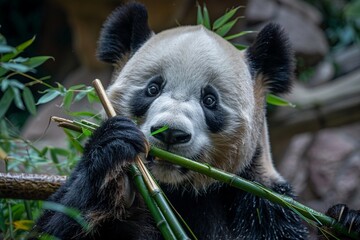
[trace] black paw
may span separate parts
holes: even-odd
[[[105,121],[93,134],[85,146],[84,153],[84,161],[91,161],[95,168],[108,168],[113,166],[117,163],[124,162],[132,162],[139,153],[146,151],[145,138],[143,134],[135,124],[133,121],[123,117],[116,116]]]
[[[349,209],[346,205],[342,204],[338,204],[333,206],[327,210],[326,215],[330,216],[336,220],[345,227],[345,229],[349,231],[355,232],[359,235],[357,236],[360,237],[360,210],[355,210]],[[348,239],[346,238],[340,238],[343,239]]]

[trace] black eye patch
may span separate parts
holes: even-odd
[[[201,96],[201,100],[200,102],[205,115],[206,124],[208,125],[210,131],[214,133],[218,132],[222,130],[225,124],[225,113],[224,109],[220,106],[219,99],[219,95],[216,89],[210,85],[207,85],[202,91]]]
[[[153,101],[160,95],[165,83],[164,79],[159,75],[152,77],[148,82],[147,86],[135,92],[131,100],[130,107],[131,105],[131,112],[134,116],[139,117],[144,116]]]

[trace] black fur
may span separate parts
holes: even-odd
[[[123,206],[116,206],[114,201],[117,183],[122,181],[126,175],[126,168],[135,158],[139,153],[145,151],[144,138],[142,133],[131,120],[119,117],[114,117],[104,122],[102,126],[97,129],[89,140],[85,147],[83,157],[71,175],[69,179],[49,200],[80,210],[85,217],[89,214],[93,213],[97,213],[99,217],[105,217],[103,221],[90,233],[86,235],[81,226],[72,219],[61,213],[47,210],[37,222],[36,229],[55,236],[61,239],[119,239],[115,236],[124,236],[124,239],[138,239],[140,233],[137,230],[137,226],[142,224],[146,227],[144,214],[142,200],[136,197],[134,205],[138,206],[133,208],[126,213],[127,222],[114,218],[112,214],[117,211],[122,212]],[[114,170],[118,166],[125,171],[119,171],[118,176],[114,179],[105,180],[109,172]]]
[[[46,211],[38,221],[35,228],[62,239],[137,239],[158,240],[162,239],[144,205],[142,198],[136,193],[134,204],[121,215],[115,218],[114,213],[124,211],[123,206],[115,206],[114,197],[117,190],[117,182],[121,182],[126,176],[127,167],[137,155],[145,150],[143,135],[133,122],[121,117],[114,117],[104,122],[102,126],[96,130],[85,147],[84,155],[67,182],[48,200],[79,209],[85,217],[90,213],[95,212],[105,216],[104,220],[93,226],[90,233],[85,234],[80,226],[72,219],[59,212]],[[219,184],[197,195],[191,190],[177,189],[165,184],[161,187],[175,208],[182,216],[199,239],[223,239],[227,240],[242,239],[306,239],[307,231],[301,221],[300,217],[290,210],[268,201],[224,184]],[[259,146],[254,153],[251,163],[241,175],[249,180],[253,180],[254,173],[258,174],[261,168],[258,161],[262,151]],[[359,231],[359,212],[345,210],[340,221],[348,228],[354,216],[352,229]],[[286,183],[280,183],[274,182],[271,188],[281,194],[292,196],[291,187]],[[124,172],[120,172],[116,178],[106,183],[106,175],[117,167],[121,165]],[[339,216],[339,207],[328,214],[333,217]]]
[[[358,233],[358,237],[360,238],[360,210],[354,210],[350,209],[344,204],[338,204],[333,206],[327,210],[326,215],[327,215],[335,219],[347,229],[354,231]],[[331,237],[333,236],[327,235],[326,237],[321,234],[319,235],[321,239],[331,239],[329,240],[336,239]],[[335,234],[335,236],[339,239],[346,240],[351,239],[344,236]],[[326,229],[331,232],[332,229]]]
[[[191,192],[173,191],[162,186],[175,209],[179,212],[191,229],[199,239],[227,239],[231,240],[236,239],[266,239],[270,240],[275,239],[306,239],[307,234],[307,230],[302,224],[300,218],[290,210],[284,208],[268,201],[237,189],[232,188],[226,185],[223,185],[196,196]]]
[[[99,44],[97,52],[97,55],[100,60],[111,63],[116,63],[120,60],[128,53],[134,53],[147,39],[151,37],[152,32],[148,25],[148,18],[147,11],[144,5],[137,3],[130,3],[118,8],[109,16],[104,24],[100,35]]]
[[[159,95],[156,96],[149,96],[148,91],[148,87],[153,83],[157,84],[160,90],[160,95],[165,83],[165,82],[163,78],[159,75],[157,75],[150,79],[146,87],[135,92],[131,100],[130,104],[131,108],[131,112],[134,116],[138,117],[142,117],[147,111],[151,104]]]
[[[207,85],[203,90],[202,95],[202,99],[208,95],[209,94],[210,94],[215,97],[216,103],[213,107],[209,108],[205,106],[203,102],[201,100],[201,105],[205,115],[206,124],[211,132],[216,133],[221,131],[225,124],[226,114],[219,103],[219,99],[218,94],[215,88],[210,85]]]
[[[271,92],[276,94],[289,92],[291,88],[291,84],[294,71],[294,65],[293,54],[287,37],[279,25],[275,24],[268,24],[261,30],[253,44],[247,49],[246,54],[252,75],[255,78],[261,74],[265,78],[265,82],[270,91]]]

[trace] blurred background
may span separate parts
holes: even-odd
[[[274,160],[277,167],[285,177],[293,184],[301,202],[320,211],[326,210],[330,205],[341,202],[347,203],[352,208],[360,209],[360,21],[360,0],[232,0],[224,1],[206,0],[212,22],[234,6],[244,6],[238,14],[244,16],[234,28],[234,32],[249,30],[257,31],[268,22],[276,22],[282,25],[288,33],[296,55],[297,64],[296,81],[292,94],[284,97],[295,104],[298,108],[269,107],[269,121]],[[107,15],[117,6],[127,1],[111,0],[34,0],[29,1],[13,0],[0,0],[0,33],[5,36],[9,45],[15,46],[36,35],[35,43],[24,53],[31,55],[46,55],[55,57],[55,61],[49,61],[38,70],[39,75],[51,75],[51,82],[59,82],[68,87],[82,83],[89,85],[93,79],[100,78],[106,85],[111,81],[112,67],[101,63],[96,59],[95,54],[100,28]],[[41,138],[36,144],[62,145],[63,132],[59,127],[51,126],[42,137],[51,115],[62,115],[63,111],[55,101],[42,106],[36,115],[29,117],[28,113],[12,106],[6,117],[21,130],[23,138],[33,140]],[[179,25],[196,24],[196,0],[143,0],[149,11],[150,25],[155,32]],[[243,44],[250,44],[256,35],[251,34],[234,41]],[[37,99],[41,88],[37,85],[30,88]],[[72,109],[83,109],[82,101],[73,104]]]

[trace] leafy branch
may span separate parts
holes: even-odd
[[[241,6],[231,9],[222,16],[217,19],[211,24],[209,13],[205,3],[202,8],[198,3],[197,8],[197,24],[202,25],[208,29],[214,32],[225,39],[229,41],[249,34],[256,33],[256,31],[243,31],[231,35],[227,35],[231,30],[235,26],[239,19],[244,18],[241,16],[235,17],[238,10],[242,8]],[[282,98],[269,93],[266,99],[268,104],[279,106],[296,107],[294,104]],[[232,45],[239,50],[244,50],[248,47],[242,44],[231,42]]]

